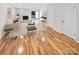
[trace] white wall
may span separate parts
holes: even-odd
[[[5,5],[0,3],[0,39],[2,37],[3,29],[5,25],[6,21],[5,9]]]
[[[30,10],[29,9],[19,8],[14,9],[16,10],[16,16],[18,13],[20,17],[20,21],[24,20],[22,18],[22,16],[31,16],[30,15]],[[29,18],[30,18],[31,17],[29,17]]]
[[[76,14],[77,18],[76,19],[76,38],[79,42],[79,3],[76,8]]]
[[[55,30],[59,32],[63,32],[62,31],[61,27],[62,29],[62,23],[61,25],[62,18],[61,20],[62,16],[62,6],[61,5],[63,4],[52,4],[48,6],[48,11],[47,9],[48,13],[48,21],[47,19],[48,25],[49,25]]]
[[[48,8],[47,11],[48,12],[47,15],[47,20],[48,26],[52,27],[53,28],[54,28],[54,24],[53,15],[53,7],[51,5],[46,8]]]
[[[75,4],[65,4],[63,8],[63,21],[64,19],[63,28],[63,33],[72,38],[76,39],[76,34],[75,36],[76,32],[76,11]]]
[[[15,20],[15,15],[16,17],[15,12],[15,7],[14,7],[10,4],[5,4],[5,8],[6,14],[5,12],[6,16],[6,20],[7,19],[6,24],[10,24],[14,21],[12,20]],[[11,13],[12,11],[11,15],[11,18],[7,18],[7,12],[7,8],[11,8]]]
[[[79,18],[78,15],[79,15],[79,8],[78,7],[76,8],[76,6],[77,4],[51,4],[48,6],[48,20],[47,20],[48,21],[48,25],[55,30],[59,32],[64,34],[76,40],[76,41],[79,41],[79,26],[78,25],[79,25],[79,22],[78,21],[79,21]],[[76,32],[76,29],[77,29],[77,32]],[[77,26],[76,25],[77,24]],[[77,10],[77,11],[76,11]],[[77,21],[76,20],[77,20]],[[64,22],[63,22],[64,21]],[[77,22],[77,23],[76,22]],[[77,28],[76,27],[77,27]],[[77,37],[76,37],[77,36]]]
[[[4,34],[3,33],[3,29],[6,24],[10,24],[14,21],[12,21],[15,15],[15,10],[10,4],[0,3],[0,36],[1,38]],[[7,17],[7,9],[8,7],[12,8],[12,16],[9,20]]]
[[[44,13],[44,11],[47,12],[47,5],[49,4],[44,3],[46,4],[42,3],[37,3],[39,4],[35,3],[24,3],[20,4],[18,3],[17,3],[10,4],[16,8],[23,9],[28,9],[28,13],[29,11],[28,15],[30,16],[29,19],[31,19],[31,11],[34,10],[36,11],[41,10],[39,11],[40,13],[40,18]],[[18,13],[19,13],[19,12],[18,11]]]
[[[33,9],[21,8],[17,8],[15,9],[16,11],[16,15],[19,14],[20,15],[20,19],[22,22],[23,18],[21,17],[25,16],[29,16],[29,20],[33,19],[31,17],[31,11],[38,11],[38,9]]]

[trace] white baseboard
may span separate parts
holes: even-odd
[[[79,42],[78,40],[75,40],[78,44]]]
[[[62,32],[54,28],[53,27],[54,30],[60,33],[62,33]]]
[[[60,33],[62,33],[62,32],[56,29],[50,25],[48,25],[49,27],[56,31]],[[79,42],[79,38],[78,40],[79,37],[75,39],[73,38],[78,44]],[[68,34],[67,36],[69,37]],[[64,35],[66,35],[65,33]]]
[[[79,34],[76,34],[76,40],[79,44]]]
[[[63,33],[50,25],[48,25],[49,27],[56,31],[60,33]]]

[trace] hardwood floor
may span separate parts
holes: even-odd
[[[19,54],[24,55],[79,55],[79,43],[78,43],[72,39],[55,31],[53,30],[49,27],[45,27],[46,29],[46,30],[38,32],[32,32],[22,36],[13,38],[6,38],[8,39],[5,38],[0,40],[0,54],[3,55],[21,55]]]

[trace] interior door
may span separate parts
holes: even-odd
[[[61,20],[62,16],[62,9],[61,4],[55,4],[53,5],[48,7],[48,21],[46,22],[48,22],[50,27],[51,27],[56,31],[61,33],[62,31],[62,24]]]
[[[76,21],[76,40],[79,41],[79,6],[77,6],[76,9],[76,18],[77,16]]]
[[[53,28],[54,24],[53,13],[53,7],[51,6],[49,6],[47,12],[48,12],[47,16],[48,16],[47,18],[47,22],[50,27]]]
[[[54,29],[59,32],[61,33],[62,31],[62,23],[61,22],[62,18],[61,20],[62,16],[62,9],[61,5],[55,5],[53,8],[53,13],[54,25]]]
[[[64,34],[70,37],[75,39],[76,37],[75,38],[76,28],[76,16],[75,7],[72,5],[67,5],[63,7],[63,34]]]

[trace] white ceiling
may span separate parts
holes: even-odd
[[[12,6],[16,8],[27,8],[25,7],[30,8],[34,8],[38,7],[38,8],[42,7],[46,7],[46,6],[50,4],[48,3],[11,3]]]

